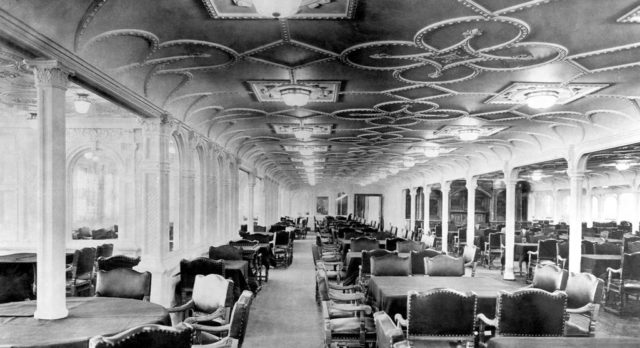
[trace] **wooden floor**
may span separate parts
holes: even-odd
[[[321,312],[315,301],[315,279],[313,263],[311,253],[313,238],[309,237],[305,240],[295,240],[294,245],[294,253],[293,264],[287,269],[271,269],[269,282],[265,284],[254,300],[250,315],[245,341],[243,346],[249,348],[257,347],[264,348],[314,348],[323,347]],[[601,309],[596,337],[623,336],[640,337],[640,317],[629,317],[621,318]],[[483,267],[478,267],[477,275],[501,278],[499,270],[489,270]],[[518,276],[516,280],[524,286],[524,279]]]

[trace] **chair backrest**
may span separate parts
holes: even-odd
[[[86,247],[75,251],[72,263],[72,278],[77,278],[82,276],[83,278],[88,279],[92,278],[96,259],[95,257],[96,253],[96,248],[90,247]]]
[[[379,242],[375,239],[363,236],[358,238],[351,239],[350,248],[350,252],[360,252],[364,250],[371,250],[380,249]]]
[[[96,258],[101,257],[109,257],[113,255],[113,244],[109,243],[104,243],[106,244],[98,245],[96,248]]]
[[[210,274],[217,274],[225,277],[225,264],[223,260],[214,260],[204,257],[199,257],[192,260],[181,259],[180,264],[180,269],[181,287],[184,289],[192,289],[197,274],[207,275]]]
[[[582,240],[581,242],[582,254],[596,254],[596,242],[594,242],[587,240]]]
[[[209,249],[209,258],[212,259],[235,260],[241,260],[243,259],[241,250],[237,248],[230,245],[223,245],[217,247],[211,246]]]
[[[249,234],[245,236],[245,239],[253,241],[257,241],[259,243],[269,243],[272,239],[272,238],[269,234],[263,233],[252,233],[254,234]]]
[[[14,264],[7,268],[0,270],[0,303],[4,303],[18,301],[23,301],[34,296],[32,287],[35,275],[34,272],[33,265],[25,263],[26,264]]]
[[[143,300],[149,300],[152,276],[150,272],[141,273],[131,269],[125,268],[119,268],[109,271],[98,271],[97,275],[95,295],[99,297],[110,297],[127,298]]]
[[[385,248],[390,251],[392,251],[396,250],[397,246],[397,242],[401,241],[405,241],[405,239],[398,237],[393,237],[391,238],[387,238],[385,241]]]
[[[596,254],[611,255],[621,255],[622,253],[622,247],[620,244],[609,242],[603,242],[605,243],[600,243],[596,245]]]
[[[513,292],[499,291],[497,299],[496,310],[496,317],[498,321],[496,332],[497,335],[511,336],[563,336],[565,333],[565,326],[567,298],[567,294],[562,291],[558,291],[551,293],[541,289],[535,289],[530,288],[513,291]]]
[[[193,327],[181,323],[174,327],[153,324],[149,324],[132,328],[111,336],[96,336],[91,338],[89,342],[89,348],[137,348],[141,347],[150,348],[190,348],[193,331]]]
[[[558,240],[554,239],[547,239],[543,240],[538,240],[538,261],[545,260],[550,260],[557,261],[558,251],[559,253],[558,246]]]
[[[425,275],[425,263],[424,259],[434,257],[443,253],[439,251],[434,249],[425,249],[421,251],[411,251],[412,274],[417,275]]]
[[[567,307],[573,309],[580,308],[590,303],[600,303],[603,298],[603,293],[604,281],[589,273],[573,273],[572,271],[568,278],[565,291],[567,294]]]
[[[624,231],[619,229],[612,229],[609,233],[608,238],[611,239],[618,239],[618,240],[623,238]]]
[[[385,311],[380,311],[373,314],[374,323],[376,328],[376,339],[377,337],[376,346],[378,348],[392,348],[394,345],[394,343],[404,340],[404,334],[402,330],[396,326],[392,319]]]
[[[370,261],[371,257],[380,257],[389,254],[396,253],[396,252],[383,249],[376,249],[372,250],[362,250],[361,268],[363,274],[371,274],[371,263]]]
[[[400,253],[408,253],[412,251],[421,251],[425,249],[425,245],[422,242],[410,240],[404,240],[406,241],[401,241],[397,242],[396,246],[396,250]]]
[[[193,287],[192,297],[196,309],[202,312],[211,313],[220,308],[229,307],[233,304],[233,281],[216,274],[211,274],[207,275],[196,275]]]
[[[230,241],[229,242],[228,244],[234,247],[249,246],[254,246],[259,243],[257,242],[259,241],[247,239],[244,238],[242,239]]]
[[[318,245],[314,244],[311,245],[312,254],[314,265],[318,264],[317,263],[321,258],[320,250]]]
[[[633,280],[640,281],[640,252],[630,253],[623,254],[622,265],[622,269],[621,278],[625,280]]]
[[[431,276],[462,276],[465,274],[464,265],[464,260],[461,258],[456,258],[448,255],[442,254],[431,258],[424,258],[425,268],[425,274]]]
[[[411,275],[411,265],[410,256],[402,257],[394,253],[379,257],[373,257],[370,259],[371,265],[371,272],[372,276],[407,276]]]
[[[139,264],[141,260],[141,256],[133,257],[122,255],[114,255],[110,257],[99,257],[97,260],[98,270],[108,271],[119,268],[127,268],[131,269]]]
[[[274,246],[285,246],[289,244],[290,240],[290,236],[289,232],[285,231],[279,231],[274,234]]]
[[[478,247],[474,245],[470,245],[468,244],[464,246],[462,257],[464,263],[468,263],[474,261],[475,261],[478,249]]]
[[[553,292],[557,290],[564,290],[567,283],[567,279],[568,275],[566,270],[564,270],[557,266],[552,264],[541,265],[537,266],[535,272],[532,282],[532,287],[545,290],[549,292]]]
[[[238,300],[233,307],[230,319],[230,325],[228,335],[228,337],[238,341],[237,348],[242,347],[248,323],[250,310],[253,298],[253,293],[248,290],[243,291]]]
[[[631,236],[627,237],[623,237],[623,253],[632,253],[640,251],[640,237],[638,236]]]
[[[474,292],[464,293],[451,289],[437,288],[423,292],[419,292],[412,290],[408,292],[407,307],[407,338],[411,339],[414,338],[428,336],[473,336],[476,318],[477,296]]]
[[[489,233],[488,237],[489,247],[491,249],[500,249],[503,244],[504,246],[504,233],[500,232],[492,232],[494,233]]]

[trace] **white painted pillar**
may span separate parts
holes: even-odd
[[[516,188],[518,173],[516,170],[505,170],[506,202],[506,208],[505,225],[506,229],[505,240],[505,266],[503,275],[503,279],[508,280],[515,280],[513,268],[514,260],[515,225],[516,192]]]
[[[411,232],[415,230],[416,214],[416,205],[417,187],[413,187],[415,188],[409,188],[410,200],[410,214],[409,231],[408,236],[410,237],[411,236]]]
[[[450,186],[451,182],[441,182],[442,202],[442,216],[441,220],[442,234],[442,250],[448,253],[448,241],[449,219],[449,200]]]
[[[195,143],[193,134],[190,134],[185,145],[185,154],[181,164],[181,181],[182,191],[181,189],[180,220],[180,247],[187,249],[192,256],[196,256],[200,252],[194,248],[190,248],[195,244],[195,205],[194,195],[195,189],[195,173],[194,169],[195,153]]]
[[[569,245],[569,271],[578,273],[580,272],[581,258],[582,222],[582,191],[584,176],[584,171],[568,170],[570,190],[569,211],[570,222]]]
[[[621,215],[622,209],[622,200],[621,198],[622,194],[620,193],[616,193],[616,202],[617,206],[616,215],[616,222],[619,224],[622,219]]]
[[[603,193],[599,194],[598,197],[598,222],[599,222],[603,221],[605,217],[604,214],[604,209],[605,205],[606,195],[603,190]]]
[[[254,191],[256,184],[256,179],[255,174],[251,173],[250,172],[248,180],[248,214],[247,231],[250,233],[254,233],[254,218],[253,220],[254,214]]]
[[[593,217],[592,206],[592,193],[593,195],[592,189],[588,184],[586,187],[586,194],[582,203],[583,209],[583,222],[586,222],[588,227],[592,226]]]
[[[560,201],[559,195],[560,197],[558,188],[554,188],[552,192],[553,204],[553,222],[557,224],[559,222],[560,214],[559,212],[560,208],[560,204],[559,199]]]
[[[431,186],[427,185],[423,185],[424,201],[424,211],[423,215],[424,217],[423,228],[424,234],[427,234],[430,230],[430,223],[429,225],[430,217],[430,202]]]
[[[68,311],[66,307],[65,290],[66,277],[65,273],[66,225],[66,139],[65,96],[68,80],[68,73],[56,61],[46,60],[34,60],[27,63],[33,68],[37,93],[38,114],[37,119],[37,180],[36,185],[38,194],[37,254],[37,302],[34,318],[51,320],[67,317]]]
[[[209,153],[207,157],[207,161],[205,161],[207,170],[206,175],[206,211],[205,215],[206,221],[205,229],[204,233],[205,237],[204,239],[208,245],[213,245],[215,242],[215,236],[218,230],[217,223],[219,219],[217,217],[217,197],[219,193],[217,186],[218,174],[215,170],[217,167],[217,156],[210,144]]]
[[[530,192],[528,195],[528,211],[527,213],[528,217],[527,221],[531,221],[535,218],[536,212],[536,207],[537,201],[536,203],[537,194],[534,192]]]
[[[475,233],[475,203],[477,183],[477,178],[470,177],[466,179],[467,197],[467,220],[466,239],[468,245],[473,245]]]

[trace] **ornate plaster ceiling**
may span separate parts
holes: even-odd
[[[440,171],[463,172],[475,164],[497,163],[519,156],[536,156],[573,143],[601,138],[640,127],[638,96],[640,89],[640,26],[637,22],[638,2],[630,0],[611,2],[595,0],[457,0],[364,0],[305,1],[299,15],[284,20],[257,18],[250,1],[223,0],[92,0],[2,1],[0,8],[99,69],[183,122],[245,159],[261,165],[275,164],[286,181],[304,185],[306,175],[298,169],[301,156],[295,149],[303,145],[327,149],[313,154],[321,161],[317,182],[358,181],[376,174],[389,175],[391,168],[403,169],[403,159],[412,158],[417,166],[394,175],[402,178],[435,174]],[[285,106],[272,91],[274,86],[294,80],[319,86],[325,90],[303,108]],[[517,93],[541,87],[557,89],[562,95],[560,103],[542,111],[522,105]],[[281,129],[302,124],[331,130],[314,134],[311,140],[304,143]],[[463,143],[450,130],[469,125],[477,126],[484,132],[478,140]],[[419,150],[427,141],[453,149],[435,158],[426,158]],[[12,79],[3,71],[0,80]]]

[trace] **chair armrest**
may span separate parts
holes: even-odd
[[[364,301],[365,295],[362,293],[333,293],[329,292],[329,297],[331,300],[343,302]]]
[[[589,303],[584,306],[579,308],[568,308],[567,307],[566,312],[570,314],[583,314],[592,312],[595,309],[596,305],[592,303]]]
[[[606,271],[609,273],[620,273],[622,272],[622,268],[614,269],[610,267],[607,267]]]
[[[409,341],[405,340],[398,342],[393,345],[393,348],[411,348]]]
[[[348,304],[332,303],[331,306],[334,309],[347,312],[363,312],[368,315],[372,313],[372,309],[371,306],[365,305],[354,305]]]
[[[538,255],[538,251],[529,251],[531,250],[527,251],[527,252],[529,256],[533,255],[537,256]]]
[[[190,346],[193,348],[220,348],[233,347],[234,345],[234,341],[238,341],[232,337],[228,337],[220,338],[214,335],[209,334],[208,336],[214,338],[218,338],[219,340],[215,342],[207,344],[194,344]],[[237,346],[238,342],[235,342],[236,346]]]
[[[497,326],[497,320],[495,319],[490,319],[487,317],[482,313],[481,313],[477,315],[477,320],[483,324],[489,326]]]
[[[192,323],[189,324],[194,328],[194,329],[210,333],[224,333],[228,332],[230,328],[230,324],[226,324],[221,326],[211,326]]]
[[[194,317],[189,317],[184,320],[186,322],[191,324],[194,323],[210,321],[223,317],[225,313],[225,308],[221,307],[222,308],[219,308],[214,312],[210,314]]]
[[[333,283],[328,283],[329,288],[331,289],[345,291],[360,291],[360,287],[357,285],[341,285]]]
[[[167,308],[167,310],[169,313],[173,313],[182,312],[193,308],[195,303],[193,300],[193,298],[186,303],[180,306],[173,307],[171,308]]]
[[[408,323],[408,320],[403,318],[402,314],[398,313],[394,316],[394,320],[396,321],[396,325],[400,328],[405,327],[407,327]]]

